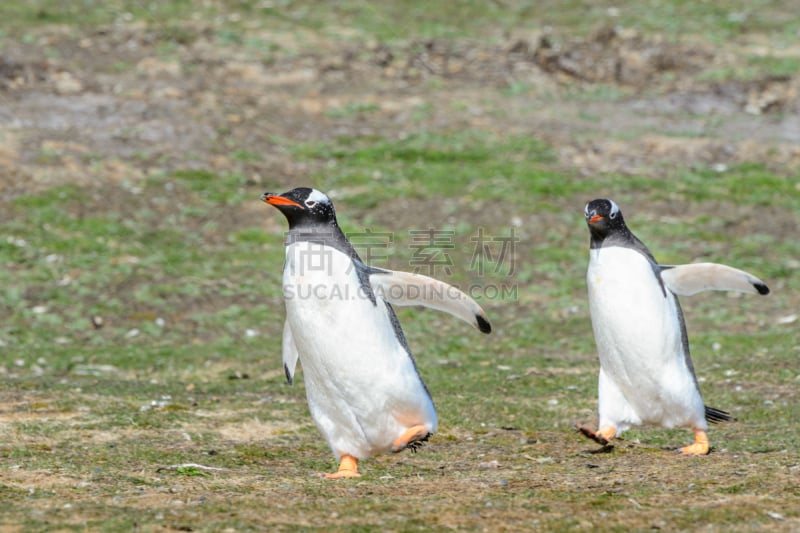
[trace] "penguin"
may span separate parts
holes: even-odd
[[[600,362],[598,385],[598,431],[583,426],[578,428],[584,435],[604,445],[630,427],[645,424],[673,427],[690,427],[694,433],[694,442],[678,450],[685,455],[704,455],[710,452],[707,424],[735,420],[729,413],[704,405],[692,363],[685,324],[678,297],[708,290],[723,290],[766,295],[770,290],[761,280],[744,271],[720,264],[702,263],[683,265],[659,265],[651,252],[628,228],[617,204],[610,199],[595,199],[586,204],[584,213],[590,234],[590,254],[587,275],[587,285],[591,320]]]
[[[419,374],[413,355],[392,306],[420,305],[447,312],[469,323],[483,333],[491,333],[491,326],[485,312],[473,299],[455,287],[426,276],[373,267],[363,262],[338,225],[333,204],[328,196],[316,189],[299,187],[282,194],[266,193],[261,196],[262,201],[275,207],[286,217],[289,227],[286,241],[283,288],[286,313],[282,341],[283,367],[288,384],[293,384],[296,365],[299,360],[303,369],[310,414],[339,463],[338,471],[320,475],[329,479],[359,477],[358,461],[386,452],[399,452],[407,448],[415,451],[437,430],[437,414],[430,394]]]

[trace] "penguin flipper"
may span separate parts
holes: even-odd
[[[697,263],[677,266],[660,265],[661,278],[670,291],[678,295],[692,295],[702,291],[713,290],[734,291],[765,295],[769,293],[769,288],[759,279],[744,271],[724,265],[715,263]]]
[[[293,336],[291,328],[287,319],[284,324],[282,343],[282,358],[284,370],[287,382],[289,385],[293,385],[293,378],[299,355]]]
[[[370,284],[375,292],[387,302],[394,305],[403,306],[419,305],[446,312],[472,325],[482,332],[487,334],[491,332],[491,326],[484,310],[468,295],[457,288],[444,282],[419,274],[381,269],[376,269],[369,276]]]

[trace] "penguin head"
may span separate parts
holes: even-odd
[[[326,225],[336,225],[336,218],[334,208],[332,203],[328,196],[318,190],[306,187],[300,187],[281,194],[267,192],[261,196],[261,200],[279,209],[288,220],[290,228]]]
[[[591,201],[586,205],[584,210],[585,218],[591,234],[595,237],[601,239],[616,230],[623,230],[626,228],[622,213],[616,203],[608,199],[596,199]]]

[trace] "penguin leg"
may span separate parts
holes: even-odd
[[[682,455],[705,455],[709,453],[710,447],[707,434],[705,430],[694,428],[694,443],[690,445],[683,447],[679,450]]]
[[[588,438],[589,438],[602,445],[606,445],[616,436],[616,428],[612,425],[607,425],[595,431],[585,426],[579,426],[578,428],[581,433]]]
[[[589,438],[604,446],[608,445],[610,441],[627,428],[629,424],[638,422],[638,417],[623,392],[614,380],[606,372],[601,363],[598,379],[598,431],[580,429],[582,433]]]
[[[341,456],[339,467],[337,473],[325,473],[323,477],[327,479],[353,478],[362,476],[357,470],[358,464],[358,459],[353,456],[346,454]]]
[[[414,450],[424,442],[428,440],[430,433],[424,425],[417,425],[409,428],[399,437],[392,442],[391,453],[397,453],[407,448]]]

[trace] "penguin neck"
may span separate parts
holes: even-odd
[[[649,259],[654,264],[658,264],[653,255],[644,243],[639,239],[624,225],[603,233],[590,232],[591,237],[590,242],[590,249],[599,249],[604,247],[619,246],[633,249],[639,252]]]
[[[299,224],[291,225],[287,234],[286,245],[302,242],[309,242],[329,246],[338,250],[350,257],[360,261],[358,254],[338,225],[337,221],[334,219],[329,222],[322,222],[310,224]]]

